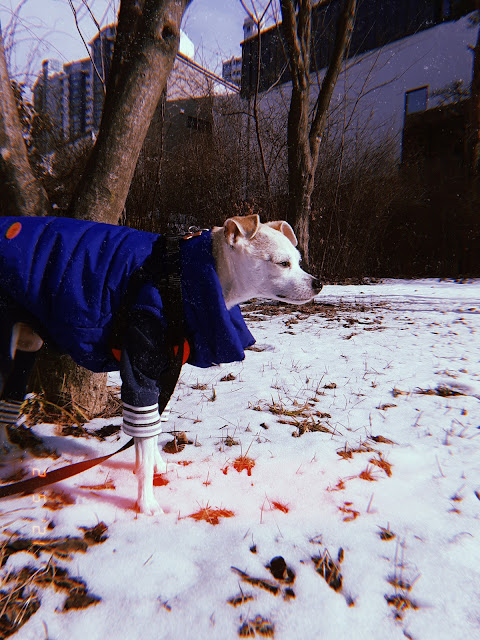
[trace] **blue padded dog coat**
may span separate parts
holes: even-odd
[[[60,350],[70,355],[77,364],[96,372],[120,370],[122,378],[122,400],[133,407],[156,405],[158,398],[158,380],[168,363],[165,341],[165,322],[161,297],[153,284],[144,284],[129,316],[130,321],[123,339],[120,367],[112,355],[110,341],[115,315],[120,307],[130,277],[144,262],[151,252],[158,235],[124,227],[66,218],[39,217],[23,218],[0,217],[0,298],[11,300],[10,311],[0,322],[29,321],[47,343],[52,343]],[[243,360],[245,348],[254,342],[238,307],[226,308],[212,253],[211,231],[180,242],[182,269],[181,279],[183,299],[185,336],[190,346],[189,363],[198,367]],[[12,335],[7,326],[0,336]],[[0,348],[4,354],[10,345],[2,344]]]

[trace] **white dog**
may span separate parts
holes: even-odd
[[[100,315],[93,306],[106,306],[105,288],[114,313],[119,304],[120,294],[116,302],[111,302],[112,292],[127,287],[116,274],[115,287],[105,274],[117,273],[131,257],[134,246],[141,246],[137,260],[124,275],[126,280],[151,251],[154,235],[127,229],[63,219],[51,219],[46,223],[7,219],[5,237],[0,228],[0,270],[9,287],[3,293],[0,288],[0,313],[2,304],[6,310],[3,316],[9,319],[2,334],[11,336],[7,351],[0,352],[0,369],[2,393],[0,404],[0,425],[15,423],[25,391],[25,361],[20,377],[14,367],[19,355],[24,361],[41,347],[42,339],[50,340],[73,357],[78,363],[94,371],[118,369],[106,347],[107,339],[101,336],[111,331],[111,324],[104,323],[104,332],[97,333]],[[254,342],[244,323],[237,305],[253,298],[271,299],[297,304],[309,302],[323,288],[318,280],[301,269],[296,237],[290,225],[283,221],[261,223],[258,215],[228,218],[224,225],[186,242],[182,251],[182,284],[186,333],[190,354],[189,363],[200,366],[243,359],[243,349]],[[165,322],[157,308],[163,306],[155,287],[146,287],[130,316],[119,359],[124,409],[123,431],[134,437],[136,456],[135,470],[138,482],[137,510],[145,514],[162,513],[153,493],[153,472],[162,473],[167,468],[158,450],[158,435],[161,431],[158,410],[158,377],[151,373],[165,367],[168,361],[161,352],[165,345],[164,336],[159,338]],[[29,297],[31,274],[35,273],[37,254],[27,265],[29,284],[24,286],[18,263],[19,247],[10,248],[14,239],[28,232],[24,244],[37,234],[43,239],[55,233],[56,242],[48,245],[61,246],[60,256],[49,254],[49,262],[35,289],[36,298]],[[94,345],[84,331],[86,320],[82,318],[81,331],[69,318],[79,316],[79,305],[73,301],[71,283],[79,276],[82,283],[81,303],[96,332]],[[86,280],[85,272],[91,272],[92,252],[97,266],[92,283]],[[83,252],[89,257],[75,267],[73,257]],[[44,300],[48,295],[53,311],[45,311]],[[11,290],[22,291],[12,302]],[[105,243],[94,242],[104,233]],[[116,241],[115,252],[109,248]]]
[[[212,231],[212,247],[217,272],[227,309],[253,298],[272,299],[295,304],[301,304],[309,301],[320,292],[322,286],[316,278],[302,270],[300,266],[301,255],[296,248],[297,240],[292,228],[286,221],[260,223],[259,215],[229,218],[222,227],[215,227]],[[137,454],[136,471],[139,483],[138,506],[143,513],[153,513],[161,511],[153,494],[153,472],[161,473],[165,471],[166,466],[160,455],[157,443],[152,439],[134,439]]]

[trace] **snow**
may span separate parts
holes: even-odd
[[[132,449],[96,468],[53,487],[70,495],[76,502],[57,511],[46,510],[42,495],[12,498],[1,502],[1,527],[28,537],[80,536],[79,527],[106,523],[108,539],[69,559],[54,561],[75,576],[81,576],[101,602],[82,610],[60,613],[64,597],[50,588],[40,590],[41,607],[15,635],[16,640],[98,639],[189,640],[237,638],[242,623],[259,615],[273,624],[275,639],[443,639],[480,637],[480,453],[480,281],[388,281],[367,285],[326,286],[316,300],[318,308],[289,307],[274,316],[261,306],[246,308],[245,317],[262,351],[248,351],[244,362],[202,370],[185,366],[165,429],[183,431],[196,443],[177,454],[165,454],[168,484],[155,487],[155,494],[166,514],[153,517],[138,515],[134,509],[136,494]],[[53,425],[38,425],[33,429],[62,455],[58,460],[28,458],[29,467],[45,469],[112,451],[128,439],[123,435],[104,441],[56,436]],[[328,551],[335,563],[341,547],[343,588],[335,592],[315,569],[312,559]],[[304,409],[329,415],[312,419],[329,430],[300,433],[291,416],[272,413],[268,408]],[[265,566],[276,556],[282,556],[296,575],[293,585],[279,583]],[[4,572],[28,565],[44,568],[50,557],[18,553],[9,557]],[[234,512],[215,525],[188,517],[207,506]],[[231,567],[281,587],[277,595],[243,580]],[[408,607],[397,616],[385,597],[404,594],[418,608]],[[255,462],[251,475],[232,466],[242,454]],[[79,486],[99,484],[110,478],[116,490],[88,490]],[[243,593],[253,598],[235,607],[226,601]],[[393,578],[410,583],[410,592],[389,584]],[[463,395],[434,395],[438,389],[460,391]],[[388,541],[380,538],[381,527],[396,535]],[[295,598],[284,598],[287,586],[294,590]],[[95,420],[95,427],[121,420]],[[386,461],[391,467],[382,468],[369,461]],[[364,448],[346,457],[338,452]],[[365,469],[372,482],[358,477]],[[371,439],[380,435],[392,444]],[[230,373],[235,380],[220,381]],[[165,433],[161,445],[172,438]]]

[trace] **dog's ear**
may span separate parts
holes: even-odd
[[[264,223],[278,231],[279,231],[288,238],[295,248],[297,246],[298,242],[294,232],[290,224],[285,221],[271,221],[271,222]]]
[[[250,240],[254,237],[258,230],[260,225],[260,217],[256,214],[245,216],[238,216],[227,219],[224,225],[224,232],[227,243],[232,247],[240,238],[244,238]]]

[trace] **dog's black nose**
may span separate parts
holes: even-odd
[[[322,290],[323,286],[323,284],[318,278],[314,277],[312,281],[312,287],[315,292],[315,294],[317,294]]]

